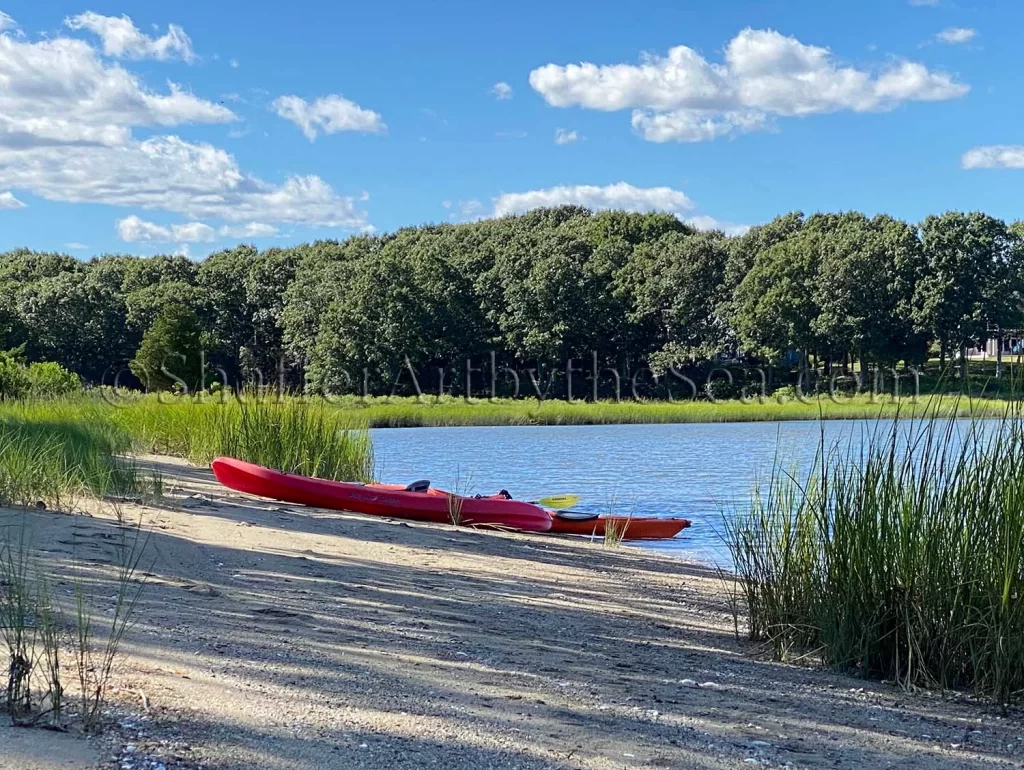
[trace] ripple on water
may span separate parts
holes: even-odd
[[[395,483],[428,477],[435,486],[468,494],[491,493],[504,488],[520,499],[535,499],[557,493],[581,494],[580,509],[643,516],[679,516],[691,519],[694,525],[673,540],[641,543],[634,546],[725,565],[731,563],[720,537],[724,517],[746,506],[757,480],[769,474],[776,460],[799,476],[811,468],[823,429],[827,444],[838,442],[856,448],[878,425],[873,421],[840,421],[821,424],[814,422],[648,425],[470,427],[372,430],[378,478]]]

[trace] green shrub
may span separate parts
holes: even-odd
[[[17,359],[13,353],[0,351],[0,399],[21,399],[28,393],[31,383],[25,368]]]
[[[70,395],[83,389],[78,375],[65,369],[55,362],[36,362],[28,365],[25,371],[29,384],[30,394],[34,396],[53,397]]]
[[[68,395],[81,390],[81,381],[77,375],[52,362],[38,362],[27,365],[21,360],[20,349],[10,351],[0,351],[0,399],[20,399],[32,396],[48,397]]]

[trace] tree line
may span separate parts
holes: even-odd
[[[391,391],[407,371],[462,370],[467,359],[538,371],[599,355],[602,364],[626,373],[648,368],[655,373],[704,367],[723,359],[820,371],[918,364],[934,354],[945,360],[984,340],[993,330],[1023,327],[1021,294],[1024,283],[1024,222],[1011,224],[984,214],[950,212],[912,224],[886,215],[789,213],[739,236],[696,230],[670,214],[588,210],[569,206],[474,223],[430,225],[264,251],[244,244],[195,262],[183,257],[107,255],[84,262],[63,254],[15,250],[0,256],[0,350],[14,350],[26,361],[52,361],[96,384],[127,363],[139,382],[158,388],[172,384],[162,366],[195,388],[202,365],[221,368],[232,383],[268,379],[313,392]],[[449,375],[445,388],[464,393],[465,379]]]

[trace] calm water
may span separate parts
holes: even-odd
[[[714,424],[380,429],[372,431],[379,480],[397,483],[429,478],[434,486],[469,494],[490,494],[506,488],[517,499],[534,500],[551,494],[574,493],[584,497],[577,509],[650,516],[681,516],[693,520],[693,525],[674,540],[645,543],[638,545],[724,565],[732,564],[718,534],[722,529],[722,517],[737,507],[743,510],[758,479],[769,473],[777,455],[785,469],[805,473],[813,463],[823,426],[816,422]],[[839,421],[824,423],[826,445],[840,442],[856,448],[878,425],[873,421]]]

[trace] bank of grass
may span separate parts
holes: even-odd
[[[373,453],[370,437],[347,416],[324,402],[309,402],[300,399],[207,397],[200,399],[166,396],[149,396],[121,401],[109,410],[110,418],[133,438],[136,450],[180,456],[196,464],[206,464],[218,456],[229,456],[291,473],[339,480],[368,481],[373,478]]]
[[[345,415],[323,403],[315,404],[250,400],[245,402],[142,397],[121,400],[114,404],[92,395],[30,401],[0,401],[0,505],[33,505],[41,501],[54,509],[71,509],[84,497],[122,497],[139,493],[145,480],[130,455],[153,452],[175,455],[204,465],[218,455],[227,455],[293,473],[336,479],[366,481],[373,476],[373,455],[369,435]]]
[[[25,404],[7,402],[0,406],[0,505],[32,505],[42,502],[53,508],[72,508],[78,500],[88,496],[124,495],[136,490],[138,474],[134,464],[117,456],[131,447],[131,438],[107,420],[98,418],[98,411],[83,402],[84,412],[80,415],[49,403]]]
[[[999,421],[953,422],[936,411],[922,422],[879,422],[862,450],[821,445],[816,469],[805,477],[793,477],[782,464],[759,490],[748,516],[739,516],[728,538],[749,611],[750,637],[767,643],[780,660],[812,655],[830,667],[911,686],[968,688],[1006,705],[1024,693],[1024,421],[1018,408],[1007,408]]]
[[[470,400],[455,398],[373,398],[345,397],[331,400],[332,407],[351,424],[369,428],[545,425],[586,425],[743,422],[833,419],[875,419],[880,417],[918,415],[926,409],[935,410],[934,403],[923,397],[894,399],[890,397],[862,395],[848,398],[810,397],[799,399],[791,396],[747,401],[683,401],[671,402],[609,401],[595,402],[524,399]],[[997,399],[946,399],[938,408],[942,416],[975,417],[997,416],[1004,411],[1007,402]]]

